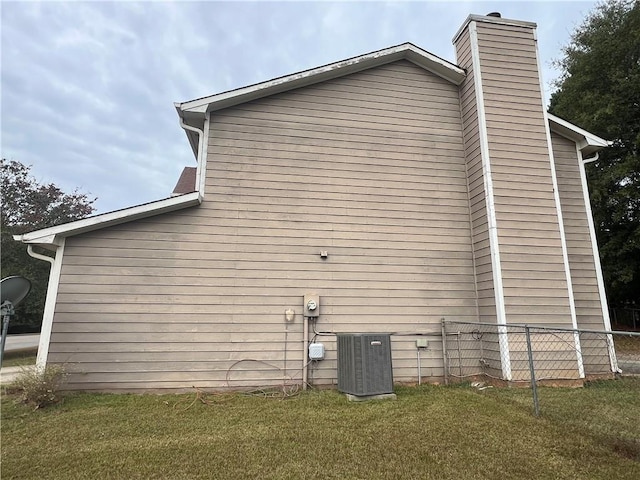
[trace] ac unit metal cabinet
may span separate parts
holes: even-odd
[[[391,354],[391,343],[389,334],[337,334],[338,385],[338,391],[358,396],[363,396],[393,393],[393,380]]]

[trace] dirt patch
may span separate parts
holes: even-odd
[[[608,437],[604,439],[603,443],[615,453],[620,456],[626,458],[637,461],[640,461],[640,440],[614,437]]]

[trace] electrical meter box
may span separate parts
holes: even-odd
[[[306,317],[317,318],[319,315],[320,304],[319,295],[315,293],[309,293],[304,295],[304,316]]]

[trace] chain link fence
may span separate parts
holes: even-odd
[[[547,387],[572,387],[588,385],[594,382],[609,382],[617,388],[634,388],[640,396],[640,382],[619,382],[620,377],[640,375],[640,332],[586,330],[519,325],[504,325],[443,321],[445,377],[446,382],[480,381],[499,386],[521,386],[531,388],[534,413],[539,416],[544,404]]]
[[[618,330],[629,330],[638,331],[640,328],[640,309],[634,305],[626,305],[624,306],[615,306],[610,308],[610,316],[613,329]]]

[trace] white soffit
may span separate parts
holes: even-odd
[[[175,107],[180,115],[187,119],[198,117],[209,111],[213,111],[294,89],[347,75],[403,59],[407,60],[459,86],[467,74],[463,69],[410,43],[405,43],[400,45],[381,50],[345,60],[260,83],[210,96],[181,103],[176,103]]]

